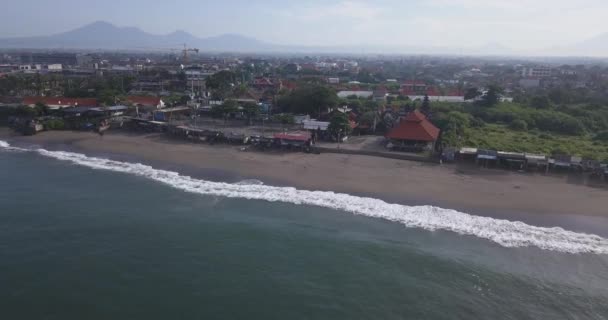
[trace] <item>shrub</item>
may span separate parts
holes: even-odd
[[[593,139],[597,141],[608,142],[608,131],[603,131],[596,134]]]
[[[517,119],[519,120],[514,120],[514,121],[510,123],[509,127],[512,129],[520,131],[526,131],[528,128],[528,123],[523,120],[521,120]]]
[[[65,128],[65,124],[64,120],[58,119],[50,119],[52,120],[47,120],[44,124],[45,128],[48,130],[64,130]]]

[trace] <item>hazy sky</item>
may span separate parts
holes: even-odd
[[[104,20],[120,26],[135,26],[152,33],[168,33],[179,28],[198,36],[208,36],[226,33],[238,33],[269,42],[285,44],[318,45],[381,44],[388,45],[424,45],[469,47],[491,43],[498,43],[517,50],[575,43],[608,31],[608,0],[381,0],[373,1],[351,0],[215,0],[175,0],[165,1],[141,0],[4,0],[0,14],[0,37],[43,35],[65,31],[98,20]]]

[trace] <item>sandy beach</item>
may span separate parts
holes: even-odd
[[[600,216],[608,217],[608,190],[604,187],[591,187],[573,175],[557,175],[525,174],[501,170],[451,165],[437,165],[357,155],[287,153],[243,151],[237,146],[195,144],[167,139],[159,134],[133,135],[122,133],[109,133],[102,137],[93,133],[69,132],[46,132],[35,136],[27,137],[14,135],[7,129],[0,129],[0,138],[15,145],[30,146],[35,145],[54,150],[65,150],[121,160],[127,159],[140,162],[190,175],[232,182],[247,179],[257,179],[271,185],[290,186],[302,189],[332,191],[375,197],[388,201],[411,205],[433,205],[471,212],[484,212],[489,215],[499,212]]]

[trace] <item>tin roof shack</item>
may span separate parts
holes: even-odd
[[[146,132],[166,132],[168,128],[167,123],[163,122],[153,121],[146,119],[137,118],[133,117],[126,117],[125,119],[129,121],[126,123],[126,127],[131,130],[135,131]]]
[[[221,141],[225,138],[222,133],[218,131],[213,131],[202,129],[194,128],[186,126],[169,126],[167,132],[172,136],[180,139],[184,139],[189,140],[195,142],[207,142],[213,144]]]
[[[173,120],[177,120],[181,118],[182,119],[189,116],[192,110],[188,107],[175,107],[171,108],[161,109],[153,112],[153,119],[156,121],[165,122],[169,122]]]
[[[582,157],[578,156],[571,156],[570,163],[570,168],[576,171],[581,172],[583,171],[583,166],[582,161],[583,161]]]
[[[525,166],[526,170],[530,167],[534,167],[538,170],[543,169],[547,172],[549,168],[547,155],[526,153],[525,156],[526,161]]]
[[[508,168],[512,169],[523,170],[526,160],[524,153],[508,152],[502,151],[498,151],[497,156],[499,164]]]
[[[498,158],[498,152],[493,150],[489,150],[479,149],[477,152],[477,163],[482,165],[484,167],[488,167],[488,165],[492,163],[496,163],[496,162]]]
[[[476,162],[477,160],[477,155],[478,149],[476,148],[462,147],[458,152],[457,156],[457,160],[461,161],[465,161]]]
[[[305,151],[309,150],[312,140],[312,136],[310,132],[304,131],[293,131],[295,132],[278,133],[273,136],[277,145],[282,149],[286,149],[290,150],[293,149]]]
[[[313,144],[320,140],[329,139],[331,138],[327,130],[330,124],[330,122],[311,120],[306,120],[302,122],[303,126],[303,129],[311,131],[312,136],[312,140]]]
[[[386,147],[392,150],[411,152],[416,152],[433,151],[440,132],[440,130],[436,127],[427,119],[425,115],[416,110],[415,110],[402,119],[399,125],[389,132],[386,137],[389,141]]]
[[[549,158],[549,163],[552,167],[554,169],[560,171],[569,170],[571,166],[571,156],[567,155],[554,155],[550,160]]]
[[[449,148],[444,148],[442,151],[440,160],[443,162],[454,162],[456,158],[456,154],[457,152],[455,148],[447,147]]]

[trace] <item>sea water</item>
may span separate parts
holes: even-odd
[[[426,206],[412,207],[343,194],[267,186],[257,180],[233,184],[206,181],[139,164],[95,158],[76,153],[16,148],[0,141],[0,309],[5,319],[157,319],[180,318],[313,319],[603,319],[608,317],[608,240],[598,235],[477,216],[452,210]]]

